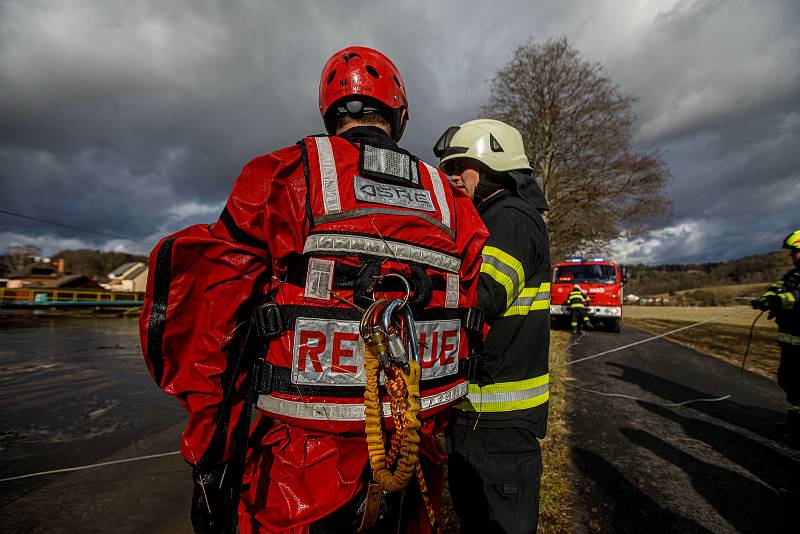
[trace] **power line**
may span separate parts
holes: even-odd
[[[159,453],[136,457],[103,462],[75,467],[51,470],[21,475],[0,479],[0,483],[4,482],[45,475],[84,470],[99,467],[156,458],[181,454],[180,451],[171,451],[173,452]]]
[[[619,393],[602,392],[569,384],[560,380],[562,385],[602,396],[624,398],[664,407],[678,407],[697,402],[717,402],[729,399],[733,394],[737,392],[742,382],[756,322],[765,312],[761,312],[755,319],[751,325],[747,344],[739,370],[739,376],[735,388],[728,394],[714,398],[696,398],[674,403],[657,403],[647,399]],[[50,470],[14,476],[0,479],[0,483],[32,477],[91,469],[99,467],[176,455],[180,454],[180,450],[160,453],[109,461],[73,467]],[[747,309],[742,309],[686,326],[661,334],[649,337],[645,339],[606,351],[551,367],[553,369],[565,367],[611,353],[623,350],[633,346],[659,339],[674,333],[699,326],[723,318],[747,311]]]
[[[697,327],[707,323],[741,313],[750,309],[748,308],[743,308],[738,310],[682,327],[638,341],[588,356],[584,357],[554,366],[550,369],[553,369],[570,366],[575,364],[629,348],[638,345],[656,340],[681,331]]]
[[[739,376],[735,387],[727,394],[712,398],[693,398],[679,402],[661,403],[640,397],[620,393],[599,391],[585,387],[577,386],[560,381],[565,387],[576,389],[601,396],[622,398],[668,408],[680,407],[697,402],[718,402],[730,399],[739,389],[744,377],[745,367],[753,338],[755,324],[765,312],[761,311],[756,317],[750,326],[748,340],[739,370]],[[684,330],[694,328],[713,321],[747,311],[750,308],[745,308],[696,323],[682,327],[629,344],[557,365],[553,369],[565,367],[634,346],[656,340]]]
[[[7,215],[60,227],[111,238],[120,239],[147,245],[151,247],[155,245],[154,243],[146,242],[128,237],[98,231],[49,220],[17,213],[4,209],[0,209],[0,213]]]

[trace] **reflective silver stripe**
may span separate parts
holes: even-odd
[[[333,213],[341,211],[341,206],[338,185],[338,177],[333,152],[329,138],[325,137],[314,137],[317,150],[321,180],[321,188],[323,196],[324,209],[326,214]]]
[[[365,419],[363,401],[343,404],[328,402],[309,402],[297,401],[274,397],[270,395],[260,395],[257,402],[258,408],[274,415],[310,420],[339,422],[350,421],[361,421]],[[440,393],[421,397],[420,402],[422,412],[423,411],[452,403],[467,394],[468,386],[467,382],[461,382]],[[391,417],[390,403],[382,403],[382,417]]]
[[[503,314],[503,317],[508,317],[512,315],[527,315],[533,311],[550,310],[550,282],[544,282],[537,287],[526,287],[521,290],[519,295]]]
[[[447,274],[446,276],[446,289],[445,308],[457,308],[458,306],[460,283],[458,274]]]
[[[327,301],[331,299],[331,292],[334,275],[335,266],[335,262],[331,260],[325,260],[317,258],[310,258],[308,265],[304,295],[304,297],[309,298]]]
[[[515,269],[496,257],[483,253],[482,258],[483,263],[481,272],[489,275],[506,289],[507,299],[506,305],[510,305],[516,296],[520,293],[524,279],[520,279],[520,273]],[[489,267],[493,267],[497,271],[498,271],[507,278],[510,285],[501,277],[496,276]]]
[[[375,147],[365,143],[362,146],[361,160],[360,164],[365,172],[372,174],[377,173],[394,177],[399,178],[407,182],[411,181],[411,177],[410,168],[415,165],[408,154],[391,149]]]
[[[314,218],[315,225],[332,222],[374,214],[398,216],[415,217],[423,220],[445,232],[449,237],[454,238],[455,236],[454,232],[433,217],[427,214],[398,209],[386,208],[359,208],[361,209],[350,210]]]
[[[549,399],[549,374],[539,376],[524,380],[509,382],[501,382],[481,387],[476,384],[470,384],[468,397],[453,408],[460,410],[476,412],[506,412],[531,409],[546,403]]]
[[[441,252],[391,240],[365,236],[342,234],[327,234],[321,233],[309,235],[305,243],[303,253],[307,254],[315,252],[332,253],[368,254],[424,264],[447,271],[457,273],[461,265],[461,259]]]
[[[790,334],[786,333],[778,333],[778,342],[787,344],[792,345],[800,345],[800,336],[794,336]]]
[[[443,224],[449,228],[451,225],[451,216],[445,193],[445,188],[444,180],[436,169],[428,164],[423,162],[430,176],[433,189],[440,211]]]
[[[532,297],[528,296],[524,296],[525,288],[518,298],[514,301],[510,307],[522,306],[523,307],[529,308],[533,306],[534,302],[544,301],[548,301],[549,305],[550,296],[550,292],[546,291],[539,291],[536,295]]]
[[[510,278],[513,284],[515,293],[519,292],[524,280],[520,280],[519,273],[513,267],[506,264],[506,263],[495,257],[484,253],[482,257],[483,262],[496,268]]]
[[[521,401],[533,398],[548,392],[549,388],[548,384],[544,384],[527,390],[513,391],[490,393],[469,393],[466,399],[476,405],[480,404],[497,403],[501,402],[505,403],[509,403]]]

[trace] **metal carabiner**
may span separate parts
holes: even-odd
[[[407,334],[408,356],[409,360],[419,362],[420,360],[420,355],[418,333],[414,319],[409,306],[405,306],[403,310],[404,315],[407,322],[406,326]]]
[[[381,320],[381,324],[385,331],[389,332],[393,322],[393,317],[395,313],[401,314],[400,319],[401,329],[405,331],[405,341],[406,347],[402,359],[404,361],[410,360],[420,362],[418,334],[413,316],[410,309],[406,304],[407,302],[400,299],[394,299],[384,308]]]
[[[408,360],[406,348],[401,337],[402,330],[402,326],[398,327],[394,317],[397,311],[402,308],[403,304],[402,299],[394,299],[387,304],[382,313],[381,318],[381,326],[386,335],[389,348],[389,356],[394,363],[400,366],[407,372],[408,370]]]
[[[391,350],[389,346],[388,331],[380,325],[387,302],[385,299],[378,299],[368,307],[360,323],[360,333],[366,347],[374,353],[379,359],[383,367],[388,368],[390,364],[391,354]]]
[[[401,307],[406,305],[409,301],[411,290],[410,284],[405,277],[398,273],[390,273],[377,278],[373,285],[372,296],[375,301],[375,296],[374,285],[378,283],[381,279],[386,278],[392,277],[399,278],[404,284],[406,289],[406,293],[401,303]]]

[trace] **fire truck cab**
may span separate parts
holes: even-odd
[[[551,321],[556,324],[569,319],[570,311],[567,302],[567,297],[574,285],[578,284],[589,296],[588,314],[594,327],[601,323],[607,329],[616,333],[621,332],[622,317],[623,285],[626,281],[625,268],[603,258],[573,258],[557,264],[554,269],[551,291]]]

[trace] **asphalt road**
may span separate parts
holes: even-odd
[[[783,419],[787,405],[782,391],[774,381],[746,372],[738,385],[739,368],[662,339],[571,366],[571,379],[567,381],[568,417],[572,458],[578,475],[573,488],[577,499],[576,532],[657,532],[771,533],[800,532],[800,454],[774,440],[774,425]],[[569,348],[573,360],[649,337],[633,329],[624,327],[622,335],[594,331]],[[735,391],[728,401],[694,403],[677,409],[657,405],[696,398],[714,398]],[[629,395],[646,400],[638,401],[601,395],[595,392]]]

